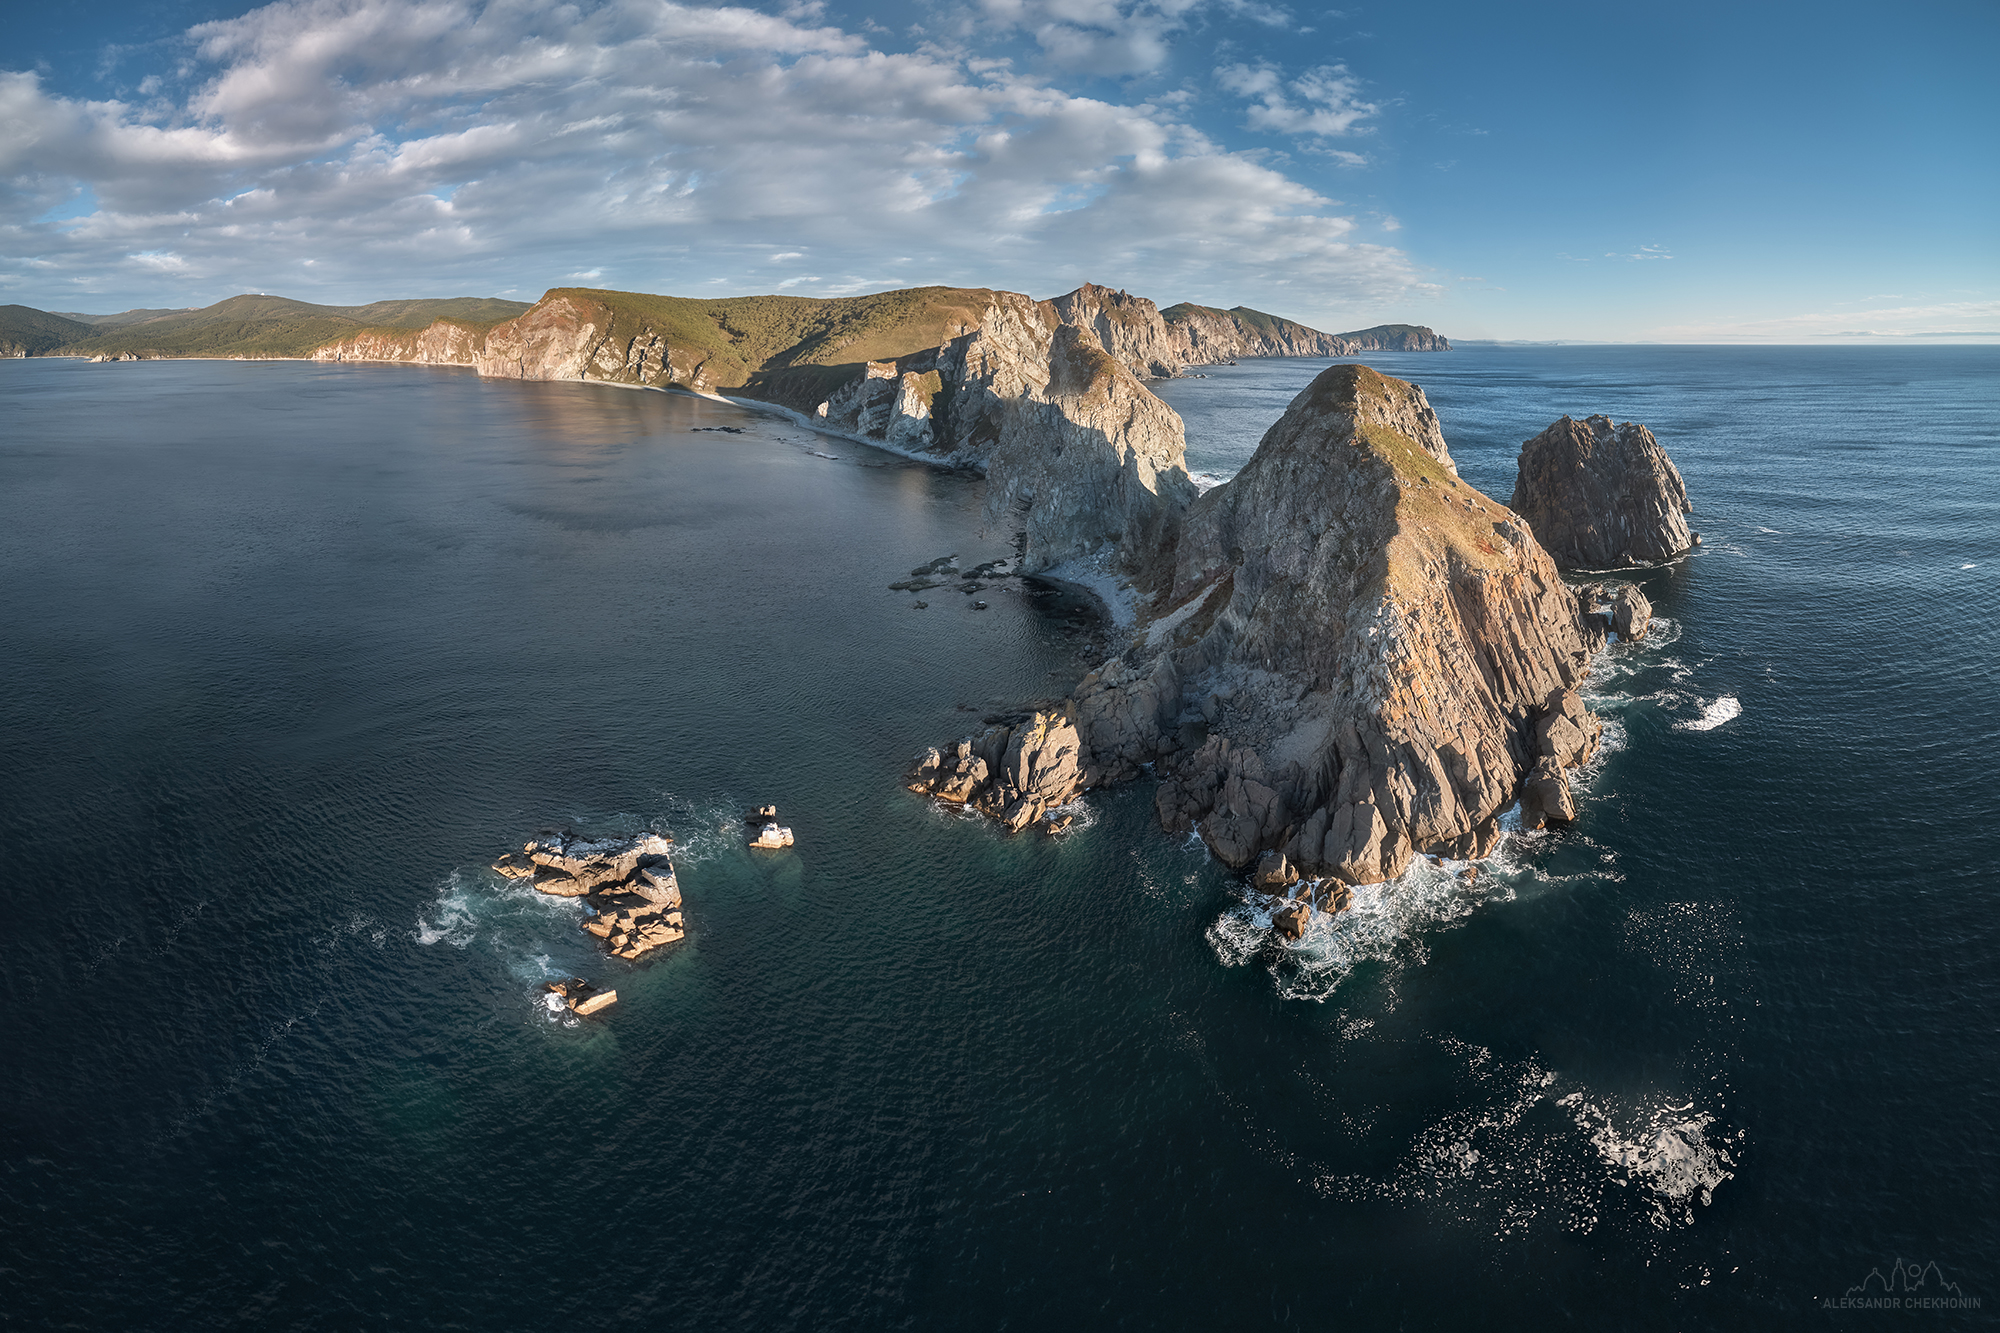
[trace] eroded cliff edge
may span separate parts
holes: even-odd
[[[1196,828],[1217,858],[1238,869],[1275,850],[1304,872],[1360,885],[1397,877],[1418,852],[1483,856],[1498,839],[1497,815],[1519,799],[1529,825],[1573,817],[1565,771],[1590,758],[1599,730],[1576,692],[1591,658],[1583,607],[1524,521],[1460,480],[1422,390],[1359,365],[1326,370],[1292,404],[1236,478],[1198,498],[1143,560],[1143,614],[1126,651],[1084,680],[1061,709],[921,755],[911,786],[979,806],[1019,828],[1083,789],[1134,779],[1149,764],[1159,776],[1157,811],[1167,829]]]

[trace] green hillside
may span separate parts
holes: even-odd
[[[94,334],[95,330],[89,325],[67,318],[20,305],[0,305],[0,358],[40,355]]]
[[[942,344],[977,323],[996,295],[989,290],[927,287],[840,298],[777,296],[701,299],[586,289],[554,289],[544,298],[567,295],[607,305],[621,321],[632,326],[650,324],[676,348],[676,356],[704,362],[708,381],[719,389],[748,388],[754,395],[790,405],[816,405],[833,385],[851,377],[860,362],[892,359]]]
[[[301,357],[321,344],[370,328],[418,330],[438,318],[452,318],[476,324],[493,324],[529,309],[528,303],[490,298],[460,298],[382,301],[360,306],[322,306],[274,296],[244,294],[199,310],[170,312],[107,328],[103,323],[87,330],[88,336],[64,346],[65,355],[134,354],[177,357],[234,356]]]

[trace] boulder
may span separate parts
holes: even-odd
[[[599,1011],[616,1002],[618,993],[612,989],[601,989],[592,983],[578,979],[547,983],[546,989],[565,1001],[566,1005],[572,1012],[586,1016]]]
[[[511,879],[529,878],[535,875],[537,869],[536,865],[518,854],[508,852],[492,863],[492,869],[504,877]]]
[[[1565,416],[1522,446],[1511,508],[1530,524],[1537,539],[1560,564],[1573,567],[1599,568],[1669,559],[1690,549],[1695,542],[1683,516],[1693,510],[1678,470],[1646,426],[1631,422],[1616,424],[1600,414],[1579,422]]]
[[[580,897],[590,892],[591,885],[560,869],[544,865],[536,868],[533,878],[533,887],[539,892],[560,897]]]
[[[1601,722],[1590,713],[1577,692],[1567,688],[1551,692],[1532,731],[1537,754],[1554,756],[1566,767],[1575,767],[1588,762],[1594,753],[1601,733]]]
[[[1612,626],[1621,641],[1636,641],[1644,638],[1650,626],[1651,603],[1637,587],[1626,585],[1613,593],[1612,608]]]
[[[1522,785],[1520,799],[1521,820],[1524,828],[1533,829],[1570,823],[1576,818],[1576,808],[1567,777],[1559,760],[1552,756],[1545,756],[1539,759]]]
[[[749,839],[748,845],[753,848],[766,849],[790,848],[795,843],[791,829],[773,823],[765,823],[756,827]]]
[[[1273,928],[1280,936],[1295,941],[1303,937],[1311,918],[1312,908],[1308,902],[1300,900],[1289,902],[1275,910],[1272,915]]]
[[[1273,849],[1264,852],[1259,858],[1252,882],[1262,892],[1269,894],[1282,893],[1300,880],[1299,872],[1288,861],[1283,852]]]

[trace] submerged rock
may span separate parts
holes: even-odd
[[[586,1016],[597,1012],[616,1002],[618,997],[615,989],[601,989],[582,978],[547,983],[546,989],[563,1000],[572,1012]]]
[[[1646,426],[1631,422],[1616,424],[1600,414],[1579,422],[1565,416],[1522,446],[1512,507],[1526,520],[1545,549],[1564,566],[1597,568],[1670,559],[1696,544],[1683,515],[1692,511],[1680,472]]]

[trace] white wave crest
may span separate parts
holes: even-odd
[[[1675,730],[1696,731],[1709,731],[1721,726],[1739,716],[1742,711],[1740,702],[1735,696],[1723,695],[1704,705],[1702,713],[1698,718],[1683,720],[1674,724]]]
[[[1469,863],[1448,860],[1437,865],[1419,857],[1396,881],[1353,889],[1351,907],[1334,915],[1314,911],[1302,938],[1289,942],[1271,931],[1271,914],[1278,901],[1252,892],[1226,910],[1207,928],[1206,937],[1224,966],[1240,966],[1264,957],[1282,998],[1323,1001],[1332,997],[1342,982],[1365,961],[1426,963],[1425,930],[1466,916],[1483,903],[1510,899],[1515,895],[1509,879],[1494,871],[1509,867],[1497,852],[1471,881],[1459,877]]]

